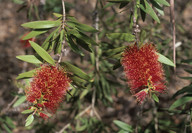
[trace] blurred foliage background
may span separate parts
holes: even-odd
[[[61,0],[33,0],[29,1],[21,0],[0,0],[0,7],[1,11],[0,22],[0,60],[1,64],[0,69],[0,108],[1,112],[0,123],[0,132],[27,133],[78,132],[98,133],[105,132],[118,132],[122,133],[133,132],[145,133],[152,132],[166,133],[183,132],[192,132],[191,125],[191,100],[192,88],[191,84],[192,62],[192,49],[191,45],[192,39],[192,30],[191,32],[192,22],[191,14],[192,8],[192,2],[188,0],[179,0],[175,1],[176,40],[176,53],[177,68],[175,72],[171,66],[164,65],[167,81],[167,92],[160,95],[160,103],[155,103],[151,100],[146,101],[143,105],[138,105],[130,92],[123,72],[123,68],[119,65],[119,61],[122,50],[126,46],[134,41],[133,30],[133,14],[135,5],[133,1],[125,0],[118,2],[114,0],[109,1],[105,0],[65,0],[66,10],[67,15],[75,17],[78,22],[92,26],[99,30],[99,32],[85,32],[86,36],[99,45],[91,45],[92,52],[85,46],[86,42],[79,46],[84,56],[73,51],[69,45],[65,45],[65,55],[62,60],[68,62],[81,69],[75,76],[76,83],[70,91],[71,95],[67,95],[66,99],[53,117],[46,121],[40,118],[36,118],[31,126],[24,127],[27,116],[20,113],[29,106],[23,97],[23,91],[25,80],[19,82],[15,79],[20,73],[34,69],[35,65],[17,60],[14,56],[29,54],[34,54],[33,48],[24,49],[20,41],[21,36],[32,30],[21,27],[21,24],[31,21],[42,20],[57,20],[53,13],[62,13],[62,9]],[[152,42],[157,47],[158,52],[172,60],[172,32],[170,20],[170,6],[163,6],[157,9],[154,4],[155,0],[149,0],[150,5],[154,5],[154,9],[161,23],[157,23],[157,18],[154,19],[154,15],[146,14],[144,22],[140,14],[143,11],[138,10],[139,39],[142,42]],[[52,29],[46,33],[36,37],[37,44],[43,44],[45,40],[53,31]],[[90,78],[90,83],[77,74],[83,70]],[[122,38],[112,33],[129,33]],[[55,56],[52,52],[53,59],[58,59],[57,50]],[[51,51],[50,48],[44,49]]]

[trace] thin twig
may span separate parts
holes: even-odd
[[[13,100],[8,104],[6,108],[1,111],[0,116],[5,114],[7,111],[8,113],[8,111],[10,108],[15,102],[18,98],[18,96],[15,96]]]
[[[145,105],[141,104],[138,108],[137,114],[136,115],[137,119],[136,124],[135,133],[138,133],[138,128],[140,124],[140,121],[142,118],[143,106]]]
[[[175,28],[175,21],[174,6],[174,0],[170,0],[170,13],[171,15],[170,16],[172,28],[172,32],[173,44],[173,63],[175,64],[174,71],[176,70],[176,50],[175,45],[176,41]]]
[[[62,0],[63,16],[62,25],[62,30],[64,30],[65,24],[66,16],[65,13],[66,15],[65,10],[65,5],[64,0]],[[62,45],[61,48],[62,46],[61,51],[61,53],[59,57],[58,63],[60,63],[64,52],[65,50],[64,51],[65,38],[64,38],[61,45]]]
[[[57,133],[63,133],[65,130],[66,129],[72,124],[69,123],[65,125],[60,131],[56,132]]]
[[[83,116],[85,113],[88,113],[86,112],[92,108],[92,106],[90,104],[89,106],[77,115],[76,118]]]
[[[92,107],[90,104],[87,108],[86,108],[75,117],[75,119],[76,119],[82,116],[89,111]],[[57,133],[61,133],[71,125],[71,123],[69,123],[63,127],[60,131],[56,132]]]
[[[94,88],[92,97],[92,101],[91,108],[92,106],[91,115],[90,113],[91,117],[92,117],[94,113],[94,108],[95,102],[96,92]]]
[[[158,133],[158,122],[157,109],[156,104],[155,106],[155,102],[156,101],[152,100],[153,112],[154,119],[155,127],[155,133]]]
[[[96,92],[96,88],[93,88],[92,103],[91,108],[92,106],[91,110],[91,114],[89,115],[93,116],[93,113],[100,121],[101,119],[101,118],[97,112],[95,108],[95,104]],[[97,0],[95,5],[95,9],[93,13],[94,13],[93,16],[94,24],[94,28],[97,30],[99,30],[99,23],[98,8],[97,10],[98,6],[98,0]],[[95,69],[98,74],[99,72],[99,46],[96,46],[95,49],[95,54],[96,58],[95,63]],[[97,44],[99,41],[98,33],[95,33],[95,40]]]

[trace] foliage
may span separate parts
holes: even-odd
[[[191,94],[192,85],[187,86],[175,93],[172,98],[173,103],[164,109],[160,103],[168,102],[157,97],[160,95],[151,94],[152,100],[144,101],[143,105],[134,105],[141,108],[148,103],[148,108],[141,109],[139,113],[146,115],[152,115],[152,118],[146,123],[139,119],[139,115],[135,116],[137,120],[129,124],[123,121],[126,119],[112,118],[109,123],[105,121],[105,115],[103,111],[107,111],[107,109],[113,107],[119,95],[120,88],[125,88],[123,91],[124,95],[129,94],[129,87],[127,87],[125,77],[118,73],[123,73],[121,66],[122,54],[127,46],[136,42],[138,45],[153,41],[156,47],[159,51],[154,54],[158,56],[158,61],[165,64],[166,71],[166,76],[172,72],[170,67],[175,67],[175,64],[169,59],[171,51],[165,52],[171,39],[159,31],[161,30],[160,23],[166,22],[163,19],[165,5],[170,6],[166,0],[106,0],[108,1],[97,0],[95,4],[95,9],[93,9],[93,23],[94,27],[80,22],[74,16],[70,16],[69,11],[77,6],[73,3],[65,2],[66,9],[62,9],[62,0],[47,0],[43,8],[43,12],[52,12],[54,20],[41,20],[37,19],[41,15],[37,9],[39,6],[34,3],[30,3],[30,9],[28,13],[28,17],[35,21],[26,22],[20,26],[31,31],[21,39],[26,40],[31,46],[32,54],[20,55],[16,56],[17,59],[32,64],[34,69],[19,74],[16,80],[24,81],[22,85],[25,92],[31,81],[34,77],[36,71],[41,69],[42,64],[46,64],[63,67],[72,81],[68,91],[66,91],[64,103],[60,107],[55,115],[55,119],[49,117],[49,120],[40,118],[41,114],[36,114],[36,110],[30,108],[22,108],[21,114],[25,116],[25,123],[18,123],[22,126],[26,126],[26,130],[34,129],[38,132],[55,132],[56,130],[62,132],[116,132],[120,133],[135,132],[183,132],[181,131],[191,132],[191,117]],[[1,114],[3,118],[0,118],[1,128],[7,132],[12,132],[16,127],[12,119],[4,114]],[[13,108],[20,107],[23,103],[27,103],[25,93],[22,94],[16,94],[17,98],[13,105]],[[174,123],[172,118],[183,114],[187,123]],[[142,21],[148,25],[140,27],[141,32],[137,31],[136,25]],[[12,0],[16,3],[25,5],[27,1],[21,0]],[[119,20],[119,14],[116,10],[121,10],[126,14]],[[181,62],[192,64],[192,59],[180,61]],[[67,10],[65,16],[61,15],[62,10]],[[37,110],[42,110],[34,103],[30,103],[37,108]],[[36,17],[33,18],[33,9],[34,8]],[[191,77],[181,77],[190,80],[191,82]],[[38,40],[30,41],[31,38],[35,38]],[[68,48],[71,56],[67,55]],[[186,71],[192,74],[191,69]],[[143,67],[141,63],[138,68]],[[83,2],[91,2],[88,0]]]

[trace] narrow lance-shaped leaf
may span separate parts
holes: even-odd
[[[45,30],[34,30],[27,34],[22,40],[26,40],[37,36],[41,34],[45,33],[49,30],[47,29]]]
[[[16,56],[16,58],[26,62],[37,64],[41,64],[42,63],[36,56],[32,55],[22,55],[20,56]]]
[[[26,120],[25,126],[28,126],[33,122],[34,118],[33,114],[32,114],[28,116]]]
[[[104,52],[107,53],[105,54],[112,55],[123,51],[127,46],[121,46],[123,47],[113,48],[115,49],[110,49]]]
[[[8,133],[12,133],[12,132],[7,125],[3,123],[2,125],[3,127],[7,132]],[[0,129],[0,131],[1,131],[1,130]]]
[[[153,94],[152,97],[156,102],[159,102],[159,98],[155,95],[157,94]]]
[[[98,45],[94,40],[83,33],[74,29],[66,31],[68,32],[68,35],[71,35],[69,34],[73,35],[79,39],[80,39],[88,44],[93,45],[91,44],[96,45]]]
[[[159,53],[155,53],[160,57],[158,57],[158,61],[167,65],[169,65],[175,67],[175,64],[173,62],[163,55]]]
[[[28,22],[21,25],[21,26],[29,28],[38,29],[45,29],[59,26],[61,23],[61,21],[35,21],[31,22]]]
[[[152,2],[153,8],[154,6],[156,10],[162,15],[164,15],[164,13],[163,8],[159,5],[160,4],[153,0],[150,0],[151,4]]]
[[[16,127],[13,122],[11,118],[7,116],[6,115],[5,120],[6,124],[11,128],[14,128],[12,129],[16,128]]]
[[[57,13],[53,13],[54,16],[59,17],[57,18],[64,16],[61,14]]]
[[[30,78],[34,75],[35,69],[33,70],[19,74],[20,75],[16,77],[17,81],[19,79],[27,78]]]
[[[122,40],[128,42],[134,41],[135,40],[135,36],[130,33],[110,33],[112,34],[107,34],[107,37],[112,40],[119,39],[117,40]]]
[[[67,70],[68,71],[69,71],[82,78],[82,79],[89,80],[90,80],[90,78],[87,74],[77,67],[67,62],[62,62],[61,65],[64,65]]]
[[[118,120],[114,120],[113,123],[114,123],[119,127],[124,130],[129,132],[133,132],[133,130],[131,126],[123,122]]]
[[[192,85],[185,87],[178,91],[173,95],[173,99],[174,98],[179,95],[182,94],[187,93],[185,92],[192,94]]]
[[[176,108],[187,103],[187,102],[192,101],[192,96],[184,96],[182,97],[177,100],[170,106],[169,110],[175,109]]]
[[[32,109],[27,109],[29,110],[25,110],[20,113],[25,114],[31,113],[35,110]]]
[[[76,41],[77,44],[86,50],[90,52],[94,52],[93,51],[91,47],[91,44],[88,43],[83,40],[80,39],[74,36],[72,36]]]
[[[151,6],[150,5],[146,0],[144,0],[144,5],[142,4],[139,5],[142,10],[148,14],[156,21],[159,23],[160,23],[160,21],[158,17]]]
[[[13,107],[17,107],[18,106],[24,102],[26,101],[26,96],[23,96],[19,97],[19,99],[14,103]]]
[[[64,30],[61,30],[61,31],[56,40],[55,45],[55,54],[58,54],[56,53],[60,54],[62,49],[62,45],[64,36]]]
[[[154,0],[160,4],[167,6],[171,6],[170,5],[166,0]]]
[[[132,1],[130,0],[108,0],[107,2],[120,3],[126,3]]]
[[[80,31],[90,32],[94,32],[92,33],[97,32],[99,31],[94,28],[88,25],[79,23],[80,22],[70,20],[70,21],[65,22],[69,25],[69,26],[78,28]]]
[[[51,39],[55,33],[57,33],[59,31],[60,27],[59,27],[52,32],[50,34],[43,43],[42,46],[43,49],[48,50],[49,46],[49,42],[53,41]]]
[[[44,49],[34,42],[30,41],[29,41],[34,50],[38,53],[41,57],[42,58],[49,63],[53,65],[55,64],[55,62],[52,58]]]
[[[74,52],[81,55],[82,56],[84,56],[83,52],[80,50],[73,40],[70,35],[66,35],[66,39],[68,43],[67,43]]]

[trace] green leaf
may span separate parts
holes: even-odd
[[[111,40],[116,40],[114,39],[120,40],[127,41],[125,42],[130,42],[135,40],[135,36],[130,33],[109,33],[111,34],[107,34],[107,37]]]
[[[62,17],[63,15],[58,13],[54,13],[52,14],[58,18]]]
[[[120,131],[117,132],[120,133],[130,133],[124,130],[120,130]]]
[[[55,64],[55,62],[49,54],[41,47],[36,43],[31,41],[29,41],[34,50],[38,53],[41,57],[42,58],[49,63],[53,65]]]
[[[118,60],[122,57],[122,54],[123,52],[109,56],[107,57],[109,58],[119,59]]]
[[[27,34],[22,40],[25,40],[30,39],[39,35],[47,32],[49,30],[45,29],[47,30],[43,29],[45,30],[34,30]]]
[[[97,32],[99,31],[94,28],[88,25],[80,23],[76,21],[75,21],[70,20],[66,22],[67,24],[68,25],[72,27],[76,27],[77,28],[81,31],[90,32],[95,33],[93,32]]]
[[[64,30],[61,30],[60,34],[59,34],[55,40],[55,41],[54,45],[55,43],[54,50],[54,54],[58,54],[56,53],[60,54],[62,49],[62,45],[64,34]]]
[[[128,2],[124,3],[121,3],[119,7],[119,9],[121,9],[128,5],[130,3]]]
[[[133,130],[131,126],[126,123],[123,122],[118,120],[114,120],[113,123],[116,124],[119,128],[129,132],[133,132]]]
[[[173,99],[174,98],[179,95],[182,94],[187,93],[185,92],[192,93],[192,85],[189,86],[185,87],[178,91],[173,95]]]
[[[115,5],[115,3],[110,3],[110,2],[106,4],[103,8],[104,9],[109,7]]]
[[[25,114],[31,113],[35,110],[29,109],[27,110],[25,110],[20,113]]]
[[[139,5],[142,10],[148,14],[156,21],[159,23],[160,23],[160,21],[158,17],[151,6],[150,5],[146,0],[144,0],[144,4],[141,4]]]
[[[52,32],[50,34],[43,43],[42,46],[43,49],[48,50],[50,46],[49,47],[50,43],[54,40],[51,40],[54,35],[55,34],[59,31],[60,27],[59,27]]]
[[[107,2],[120,3],[126,3],[132,1],[130,0],[108,0]]]
[[[175,64],[170,60],[168,58],[161,54],[156,52],[156,53],[159,57],[158,56],[158,61],[167,65],[169,65],[175,67]]]
[[[80,96],[80,99],[84,98],[88,93],[90,91],[88,89],[84,89]]]
[[[38,29],[45,29],[59,26],[61,23],[60,21],[34,21],[32,22],[28,22],[21,25],[21,26],[29,28]]]
[[[11,118],[6,116],[5,121],[8,126],[13,129],[16,128],[16,127],[13,122]]]
[[[39,57],[32,55],[22,55],[20,56],[16,56],[16,58],[21,60],[27,62],[35,64],[41,64],[42,62],[38,59]]]
[[[32,114],[28,116],[26,120],[25,126],[28,126],[33,122],[34,118],[33,114]]]
[[[192,80],[192,77],[179,77],[179,78],[188,80]]]
[[[73,40],[68,34],[66,37],[66,42],[67,40],[68,44],[72,50],[76,53],[82,55],[80,56],[84,56],[83,52],[80,50]]]
[[[3,123],[2,125],[3,127],[7,132],[8,133],[12,133],[12,132],[8,127],[7,125]]]
[[[159,98],[155,95],[157,94],[153,94],[152,97],[158,104],[159,102]]]
[[[80,125],[76,126],[75,130],[76,128],[76,131],[80,132],[85,130],[87,128],[87,124],[85,124],[81,126]]]
[[[141,17],[144,23],[146,16],[146,12],[144,12],[140,7],[140,11]],[[145,5],[144,0],[141,0],[140,3],[141,5]]]
[[[124,49],[128,46],[121,46],[123,47],[113,48],[115,49],[110,49],[104,52],[108,55],[113,55],[124,51]]]
[[[35,69],[33,70],[19,74],[20,75],[16,77],[17,81],[19,79],[27,78],[30,78],[34,75]]]
[[[119,61],[115,63],[113,67],[113,70],[115,70],[120,67],[122,66],[120,62],[121,61]]]
[[[90,45],[94,44],[92,45],[98,45],[93,39],[89,37],[85,34],[81,32],[74,29],[70,30],[68,30],[67,33],[69,35],[73,35],[79,39],[80,39]]]
[[[175,109],[176,108],[187,103],[187,102],[192,101],[192,96],[184,96],[182,97],[177,100],[170,106],[169,110]]]
[[[192,70],[189,70],[185,69],[185,71],[191,74],[192,74]]]
[[[192,64],[192,59],[188,59],[186,60],[181,61],[184,63]]]
[[[14,3],[19,4],[23,4],[25,2],[22,0],[13,0]]]
[[[90,78],[87,74],[77,67],[67,62],[61,62],[61,65],[66,66],[64,67],[68,70],[66,71],[69,71],[83,79],[88,80],[89,82]]]
[[[26,96],[23,96],[19,97],[19,98],[13,105],[13,107],[17,107],[18,106],[24,102],[26,101]]]
[[[78,38],[74,38],[76,39],[76,43],[83,48],[89,52],[92,52],[93,51],[91,47],[91,44],[89,44],[83,40],[82,40]]]
[[[170,5],[166,0],[154,0],[160,4],[167,6],[171,6]]]
[[[160,3],[158,3],[154,0],[150,0],[151,4],[152,2],[153,8],[154,6],[156,10],[162,15],[164,15],[164,13],[163,8],[158,4]]]

